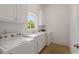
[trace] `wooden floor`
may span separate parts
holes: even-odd
[[[40,53],[41,54],[69,54],[69,47],[64,46],[55,44],[51,44],[49,47],[45,47]]]

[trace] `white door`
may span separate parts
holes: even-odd
[[[79,54],[79,5],[72,5],[71,8],[71,12],[72,10],[71,15],[71,42],[70,47],[71,49],[71,53],[74,53]]]
[[[27,5],[23,4],[19,4],[21,5],[17,5],[17,22],[20,23],[26,23],[27,19],[27,14],[28,8],[27,10]]]
[[[5,21],[12,22],[16,22],[16,5],[14,4],[1,4],[0,7],[0,21]]]

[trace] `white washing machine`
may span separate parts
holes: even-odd
[[[36,50],[36,46],[34,38],[23,37],[21,36],[16,36],[16,34],[11,34],[13,33],[10,34],[0,35],[0,54],[32,54],[37,53]]]

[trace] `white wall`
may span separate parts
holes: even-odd
[[[58,44],[64,45],[68,46],[70,41],[69,40],[69,35],[70,37],[69,32],[69,21],[70,23],[69,18],[70,17],[69,15],[70,13],[69,12],[70,8],[69,10],[69,5],[47,5],[42,7],[44,7],[44,9],[45,13],[44,11],[45,15],[43,21],[44,24],[46,25],[47,29],[48,32],[52,32],[53,34],[52,38],[53,36],[52,42]]]
[[[4,22],[0,21],[0,33],[9,32],[19,32],[24,33],[25,29],[25,24],[14,23],[10,22],[12,23],[8,22]]]

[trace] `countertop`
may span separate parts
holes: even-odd
[[[45,34],[47,32],[37,32],[32,34],[26,35],[24,36],[26,37],[32,37],[32,38]]]

